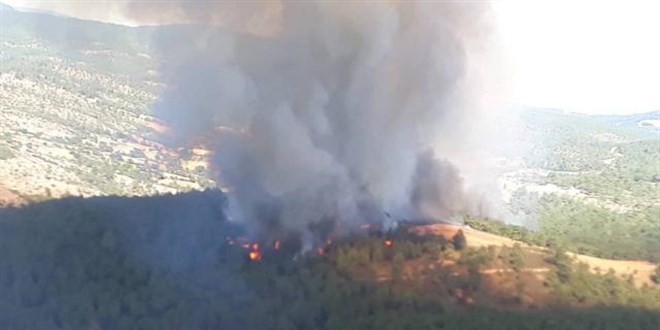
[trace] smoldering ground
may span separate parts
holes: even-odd
[[[231,190],[228,217],[243,222],[257,232],[263,231],[264,223],[305,234],[311,224],[329,220],[350,228],[365,222],[389,224],[397,219],[420,219],[441,221],[464,214],[479,214],[482,200],[467,193],[459,171],[436,146],[438,141],[451,142],[453,151],[470,137],[470,122],[485,109],[475,100],[483,76],[475,68],[491,42],[488,27],[488,8],[483,4],[411,2],[282,2],[275,6],[271,2],[244,7],[238,4],[172,2],[162,8],[160,3],[132,3],[136,16],[160,9],[206,27],[191,38],[157,38],[158,50],[174,60],[163,71],[167,86],[153,107],[153,112],[171,126],[177,140],[184,143],[202,140],[214,149],[213,165],[218,169],[218,182]],[[251,33],[253,26],[266,27],[270,33]]]

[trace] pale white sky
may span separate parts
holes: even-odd
[[[511,67],[514,101],[523,104],[551,107],[586,113],[630,113],[654,110],[660,110],[660,1],[655,0],[641,1],[589,1],[585,0],[563,1],[546,1],[514,0],[494,2],[498,24]]]
[[[513,90],[511,103],[555,108],[587,113],[631,113],[655,110],[660,110],[660,0],[621,0],[617,1],[575,0],[571,1],[553,0],[502,0],[492,2],[498,22],[498,29],[502,39],[509,64],[510,80]],[[134,25],[122,17],[119,8],[110,1],[54,1],[0,0],[12,6],[49,9],[78,17]],[[72,11],[72,4],[78,4],[76,9]]]

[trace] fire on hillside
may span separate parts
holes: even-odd
[[[318,256],[323,256],[327,254],[333,246],[334,240],[332,237],[327,237],[323,240],[312,247],[308,249],[301,248],[301,244],[297,239],[287,238],[280,238],[267,242],[254,240],[244,236],[231,237],[227,236],[225,239],[227,245],[232,246],[236,246],[246,250],[246,259],[249,261],[261,261],[265,255],[271,255],[274,253],[285,251],[295,253],[312,253]],[[365,224],[360,226],[361,231],[361,235],[382,237],[384,247],[389,248],[394,247],[394,239],[391,232],[385,233],[379,225],[373,224]]]

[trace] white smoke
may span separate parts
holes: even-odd
[[[457,170],[436,145],[438,141],[451,144],[452,153],[460,152],[462,143],[473,146],[470,127],[485,107],[480,97],[485,79],[476,60],[487,57],[490,38],[488,7],[484,3],[396,2],[280,2],[244,7],[234,4],[174,1],[159,8],[165,13],[174,12],[207,27],[192,39],[164,38],[158,45],[176,63],[164,69],[169,85],[153,108],[155,113],[168,122],[182,141],[203,139],[214,147],[214,165],[218,167],[220,184],[231,187],[229,216],[264,232],[277,227],[304,233],[315,223],[331,221],[348,228],[367,222],[385,222],[394,219],[418,219],[439,221],[469,213],[478,213],[481,200],[466,193],[464,183]],[[132,7],[141,15],[160,4],[134,3]]]

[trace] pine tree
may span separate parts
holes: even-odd
[[[467,247],[467,240],[462,229],[458,229],[460,230],[453,236],[452,241],[455,250],[459,251]]]

